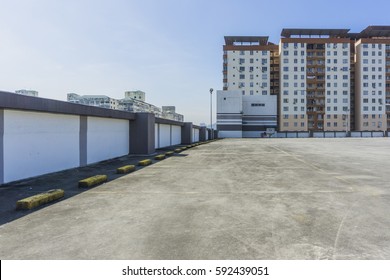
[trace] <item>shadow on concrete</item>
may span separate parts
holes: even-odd
[[[137,166],[135,172],[148,167],[138,166],[138,161],[145,159],[152,159],[152,164],[160,161],[153,158],[159,154],[163,154],[168,151],[172,151],[183,146],[173,146],[156,150],[155,154],[147,156],[140,156],[130,155],[117,158],[82,167],[75,168],[22,180],[6,184],[0,185],[0,225],[7,223],[44,208],[59,201],[67,199],[94,188],[78,188],[78,181],[99,174],[104,174],[108,176],[108,182],[129,174],[117,174],[115,170],[119,167],[132,164]],[[66,195],[61,199],[30,210],[16,210],[16,202],[21,199],[29,197],[53,189],[63,189]],[[181,153],[176,153],[171,156],[186,156],[185,151]]]

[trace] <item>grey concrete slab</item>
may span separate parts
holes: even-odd
[[[390,139],[355,139],[225,139],[184,151],[187,156],[173,157],[38,211],[0,227],[0,259],[390,259],[390,207],[389,170]]]

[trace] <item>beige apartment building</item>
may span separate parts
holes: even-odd
[[[349,31],[345,29],[283,29],[279,46],[280,52],[280,88],[279,111],[280,118],[279,127],[280,131],[341,131],[350,130],[350,124],[347,120],[350,113],[350,57],[350,40],[342,37]],[[319,38],[327,35],[328,38]]]
[[[361,36],[356,40],[355,45],[356,67],[355,84],[356,92],[355,96],[356,104],[356,130],[361,131],[385,131],[390,129],[390,37],[390,27],[378,27],[370,26],[361,32]]]

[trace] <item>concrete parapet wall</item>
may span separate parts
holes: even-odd
[[[158,148],[182,144],[189,144],[200,141],[201,128],[189,122],[184,123],[176,121],[157,118],[151,113],[133,113],[76,104],[60,101],[14,94],[0,91],[0,184],[1,184],[81,166],[129,154],[152,154]]]

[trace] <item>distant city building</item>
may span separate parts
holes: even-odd
[[[145,92],[139,91],[125,91],[125,98],[119,100],[103,95],[85,95],[81,96],[77,94],[73,93],[67,94],[67,101],[70,102],[84,105],[100,107],[110,109],[120,110],[132,112],[146,112],[153,113],[156,117],[174,120],[182,122],[184,121],[184,116],[175,112],[175,106],[163,106],[163,109],[151,104],[145,102]]]
[[[145,101],[145,92],[141,91],[137,90],[139,91],[126,91],[125,94],[125,98],[129,98],[136,99],[142,101],[146,102]]]
[[[69,93],[68,95],[67,93],[67,101],[70,102],[85,105],[91,106],[100,107],[108,109],[117,109],[119,108],[119,104],[118,100],[109,97],[104,95],[85,95],[81,96],[77,94],[73,93]]]
[[[16,90],[15,93],[18,94],[29,96],[39,97],[38,96],[38,91],[30,90],[22,89],[20,90]]]

